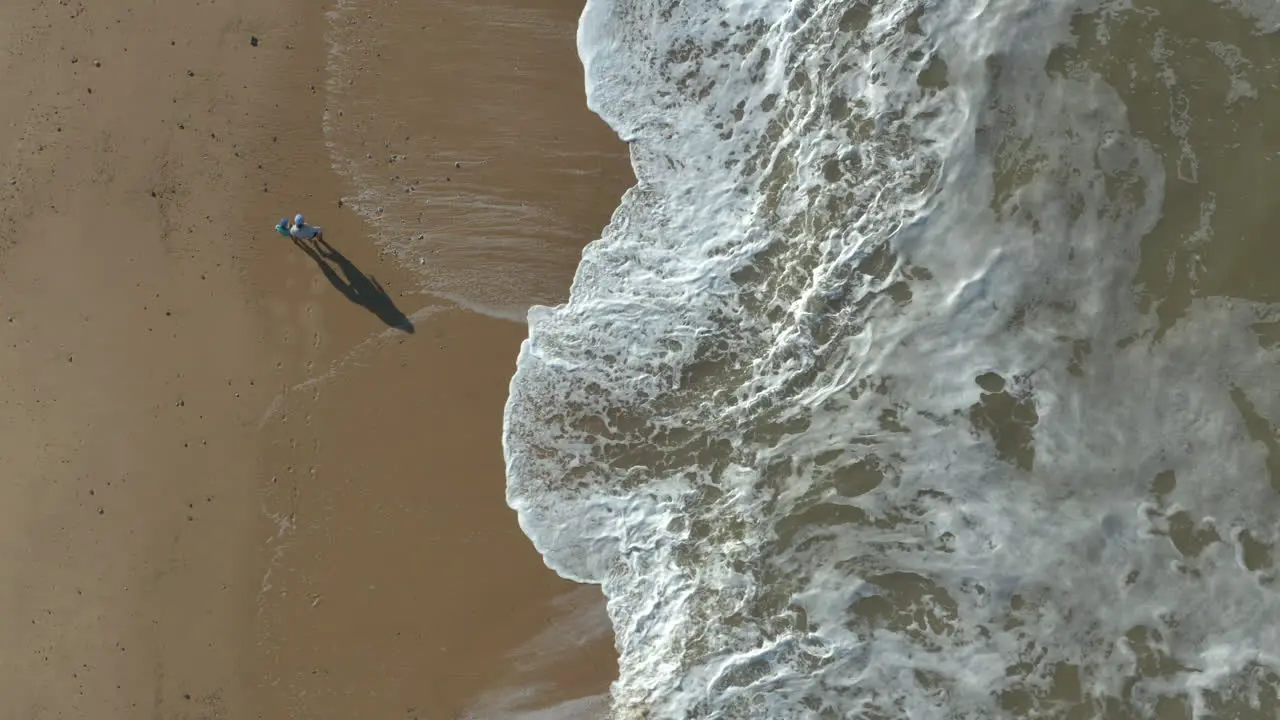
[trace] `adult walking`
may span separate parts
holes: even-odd
[[[299,213],[295,216],[293,224],[289,229],[289,233],[292,238],[296,240],[306,240],[315,238],[322,242],[324,241],[323,232],[323,227],[307,224],[303,215]]]

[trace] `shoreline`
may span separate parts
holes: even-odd
[[[330,155],[306,151],[332,141],[315,122],[264,148],[265,163],[287,163],[308,182],[293,195],[300,209],[324,227],[326,238],[354,268],[386,289],[389,301],[414,324],[412,334],[390,328],[365,306],[345,300],[316,270],[315,263],[284,240],[269,251],[281,264],[262,263],[256,282],[274,286],[301,321],[292,350],[305,375],[285,392],[266,431],[268,476],[279,479],[270,505],[288,521],[261,614],[270,687],[263,704],[269,716],[323,717],[380,716],[409,712],[409,717],[504,717],[530,708],[600,697],[616,677],[616,656],[600,590],[567,582],[546,568],[507,507],[501,445],[502,410],[525,324],[491,318],[418,290],[423,278],[395,261],[397,255],[367,239],[383,231],[354,211],[353,190],[332,169]],[[449,171],[459,182],[421,190],[431,194],[422,226],[461,242],[486,230],[450,217],[450,200],[467,187],[483,187],[488,196],[510,197],[510,206],[537,202],[570,220],[583,216],[574,195],[560,208],[534,170],[515,176],[496,157],[487,167]],[[386,83],[403,84],[414,75],[415,61],[387,51],[361,99],[377,107],[390,126],[424,128],[443,154],[467,156],[470,138],[485,144],[483,129],[448,137],[439,117],[418,117],[421,107],[379,95]],[[302,60],[280,78],[281,87],[323,87],[325,69]],[[293,106],[298,117],[313,118],[335,110],[319,91]],[[267,193],[253,214],[274,219],[283,213]],[[571,26],[562,29],[563,51],[576,58]],[[530,39],[529,51],[546,52],[548,37]],[[600,123],[579,100],[578,121]],[[608,207],[593,210],[602,229],[617,198]],[[433,14],[437,27],[460,31],[440,13]],[[559,628],[567,635],[557,646],[543,637]],[[611,136],[623,165],[629,170],[624,146]],[[307,25],[299,30],[315,37],[324,31]],[[383,49],[405,45],[383,37]],[[379,142],[374,128],[365,128],[371,142]],[[396,173],[416,172],[404,161]],[[560,293],[567,295],[569,267]],[[398,18],[406,28],[422,24]]]

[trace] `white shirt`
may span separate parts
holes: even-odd
[[[316,226],[304,223],[303,225],[292,225],[288,231],[293,238],[301,240],[310,239],[316,236],[320,232],[320,228]]]

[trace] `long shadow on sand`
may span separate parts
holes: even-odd
[[[374,277],[367,276],[342,254],[321,238],[313,238],[311,242],[295,239],[294,243],[314,260],[329,282],[350,301],[367,309],[387,325],[407,333],[414,333],[414,326],[407,316],[398,309],[390,297]]]

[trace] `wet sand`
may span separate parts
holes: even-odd
[[[519,706],[542,707],[604,693],[616,670],[598,591],[564,582],[545,569],[503,502],[500,416],[523,325],[475,314],[426,293],[372,243],[372,227],[338,200],[358,191],[332,171],[320,122],[326,106],[323,3],[180,2],[29,3],[0,10],[6,84],[0,91],[0,156],[7,184],[0,186],[0,333],[6,483],[0,486],[0,603],[7,611],[0,623],[0,714],[24,717],[500,717]],[[576,229],[554,240],[581,244],[595,237],[624,187],[625,159],[620,145],[598,166],[603,190],[587,202],[578,194],[557,195],[537,165],[472,181],[501,185],[501,195],[543,205]],[[540,96],[561,126],[599,137],[606,132],[582,105],[580,68],[576,77],[553,79]],[[556,74],[573,59],[574,3],[563,3],[560,31],[531,33],[522,52],[558,54]],[[276,219],[297,210],[324,226],[327,245],[301,248],[270,230]],[[438,143],[460,148],[487,140],[481,124],[435,132]],[[572,260],[545,269],[566,291]],[[387,67],[407,84],[422,80],[412,67]]]

